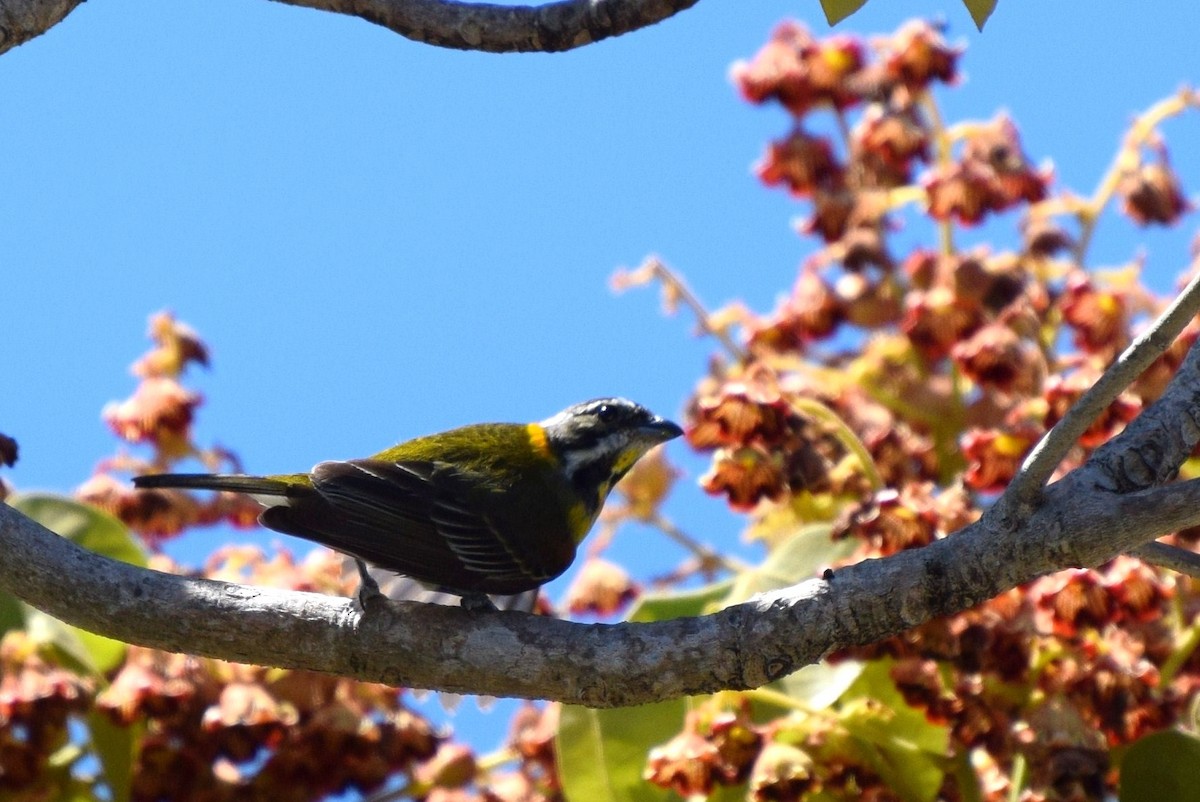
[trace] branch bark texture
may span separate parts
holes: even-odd
[[[447,48],[491,52],[562,52],[652,25],[696,4],[699,0],[561,0],[536,6],[520,6],[458,2],[454,0],[276,0],[285,3],[360,17],[415,41]]]
[[[492,52],[562,52],[652,25],[696,4],[699,0],[559,0],[535,6],[461,2],[454,0],[276,0],[288,4],[359,17],[416,41],[446,48]],[[0,54],[51,29],[83,0],[0,0]]]
[[[816,661],[834,649],[873,642],[938,616],[964,610],[1009,588],[1065,567],[1093,567],[1169,532],[1200,523],[1200,480],[1164,485],[1200,439],[1200,349],[1193,349],[1166,394],[1083,466],[1049,488],[1029,514],[1016,514],[1018,505],[999,504],[978,523],[928,546],[841,569],[831,579],[811,580],[704,617],[643,624],[587,625],[515,613],[469,613],[457,608],[397,602],[375,606],[362,615],[348,599],[173,576],[118,563],[80,548],[0,504],[0,585],[31,604],[69,623],[129,642],[230,660],[335,673],[393,685],[503,696],[538,697],[596,706],[632,705],[683,695],[759,686]]]
[[[0,54],[44,33],[63,19],[80,4],[83,0],[0,0]]]

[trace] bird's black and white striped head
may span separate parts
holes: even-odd
[[[644,407],[624,398],[601,398],[574,405],[541,422],[547,441],[568,479],[589,503],[591,513],[595,514],[611,489],[639,458],[655,446],[679,436],[684,432],[678,425],[654,414]]]

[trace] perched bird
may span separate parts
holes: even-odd
[[[479,423],[403,442],[365,459],[320,462],[308,473],[262,476],[207,474],[157,474],[134,477],[137,488],[197,488],[249,493],[265,507],[258,520],[268,528],[323,544],[356,558],[363,581],[360,597],[379,592],[362,561],[408,576],[432,588],[461,596],[464,608],[491,608],[487,594],[512,595],[535,589],[566,571],[614,484],[652,447],[683,434],[679,426],[624,398],[602,398],[578,404],[538,423]]]

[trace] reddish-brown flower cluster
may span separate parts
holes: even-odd
[[[1006,116],[1000,116],[991,122],[968,127],[964,138],[961,158],[955,162],[939,165],[922,181],[928,197],[928,212],[935,220],[946,220],[952,217],[963,225],[972,225],[981,221],[986,214],[1005,211],[1021,203],[1032,203],[1044,199],[1053,174],[1047,169],[1036,169],[1030,165],[1021,148],[1016,127]]]
[[[1041,355],[1036,348],[1036,316],[1045,312],[1048,300],[1032,280],[1026,267],[1006,256],[990,257],[982,252],[963,255],[941,255],[925,250],[917,250],[904,261],[903,269],[910,282],[904,316],[899,326],[927,361],[932,363],[951,355],[960,369],[970,369],[973,358],[985,351],[1002,352],[972,372],[993,383],[999,380],[1010,386],[997,388],[1009,391],[1018,380],[1027,393],[1035,388]]]
[[[998,427],[972,429],[963,434],[961,441],[962,452],[968,464],[963,477],[967,486],[980,492],[989,494],[1002,492],[1015,476],[1026,455],[1041,437],[1044,432],[1041,428],[1027,424],[1017,426],[1009,424]]]
[[[537,802],[562,798],[555,745],[561,708],[556,702],[539,707],[528,702],[518,710],[510,726],[508,745],[521,761],[516,772],[500,776],[508,778],[500,788],[496,777],[489,781],[489,802]],[[529,795],[518,795],[518,790]],[[511,779],[514,773],[517,779]]]
[[[1117,290],[1097,287],[1095,281],[1085,273],[1075,272],[1068,278],[1060,303],[1063,319],[1074,331],[1074,346],[1083,352],[1099,356],[1107,362],[1121,352],[1128,343],[1130,311],[1124,293]]]
[[[1170,630],[1161,624],[1172,592],[1151,569],[1131,558],[1120,558],[1097,572],[1075,571],[1044,578],[1025,590],[1013,590],[965,614],[934,620],[900,637],[853,652],[859,659],[897,658],[891,675],[908,703],[925,710],[931,721],[951,724],[954,741],[964,749],[982,748],[1002,764],[1032,749],[1054,748],[1036,755],[1034,770],[1061,779],[1060,771],[1070,775],[1055,756],[1071,750],[1104,756],[1106,747],[1127,742],[1165,725],[1180,710],[1178,694],[1159,686],[1158,665],[1173,652]],[[1106,782],[1107,760],[1100,760],[1095,774],[1087,772],[1088,782]],[[1031,704],[1033,699],[1047,699],[1047,703]]]
[[[1091,387],[1099,376],[1099,372],[1085,368],[1067,374],[1059,374],[1048,379],[1043,392],[1046,413],[1042,424],[1047,430],[1055,425],[1078,399]],[[1098,447],[1120,431],[1142,411],[1141,400],[1131,393],[1125,393],[1113,401],[1103,414],[1096,418],[1079,439],[1080,446],[1090,449]]]
[[[887,82],[901,85],[911,92],[925,91],[935,81],[947,84],[957,83],[957,61],[961,53],[960,49],[947,46],[937,28],[926,20],[911,20],[900,27],[892,36],[880,40],[875,44],[882,53],[882,71]]]
[[[1133,558],[1119,557],[1099,570],[1067,570],[1035,581],[1027,591],[1035,606],[1039,631],[1074,638],[1082,629],[1143,623],[1160,618],[1166,610],[1166,604],[1174,595],[1173,587],[1156,574],[1154,570]]]
[[[857,561],[865,556],[877,557],[925,545],[974,521],[979,514],[961,486],[949,488],[936,495],[932,482],[902,484],[900,491],[888,487],[860,503],[846,506],[835,523],[834,538],[853,538],[860,543],[860,552],[851,561]]]
[[[713,391],[698,393],[689,411],[685,437],[694,448],[714,451],[713,466],[701,479],[701,484],[709,493],[726,495],[730,506],[738,510],[752,510],[763,500],[778,501],[790,492],[842,492],[859,481],[855,475],[840,477],[830,469],[845,455],[845,447],[828,428],[802,414],[774,381],[769,371],[752,369],[739,379],[730,379],[722,384],[713,383]]]
[[[757,802],[802,802],[809,799],[865,799],[877,802],[901,802],[905,797],[886,786],[879,772],[899,756],[876,752],[874,746],[859,739],[864,730],[853,731],[855,725],[845,726],[833,716],[786,716],[767,721],[753,714],[745,699],[732,709],[722,709],[717,697],[699,706],[686,717],[681,734],[651,750],[643,775],[651,783],[671,790],[683,798],[704,798],[728,786],[745,785],[745,798]],[[881,708],[876,700],[858,699],[859,712]],[[886,742],[885,726],[871,730],[868,739]]]
[[[11,466],[15,464],[18,458],[18,445],[16,440],[0,432],[0,466]],[[3,478],[0,476],[0,503],[8,496],[8,486]]]
[[[1157,162],[1142,164],[1122,177],[1118,190],[1122,198],[1124,212],[1138,224],[1144,226],[1154,223],[1165,225],[1174,224],[1191,208],[1191,204],[1184,196],[1177,176],[1168,163],[1165,152],[1161,152]]]
[[[121,440],[154,448],[150,459],[139,459],[123,454],[101,463],[98,472],[77,488],[75,496],[118,517],[155,550],[165,540],[176,536],[189,527],[225,523],[244,528],[256,525],[259,506],[241,494],[216,493],[202,499],[178,490],[135,490],[108,472],[112,469],[139,473],[164,471],[183,458],[196,458],[212,469],[226,464],[235,471],[241,470],[235,455],[218,448],[203,450],[192,441],[191,428],[195,411],[202,403],[201,395],[182,386],[179,378],[190,364],[208,365],[208,348],[191,328],[164,312],[151,316],[148,333],[155,346],[135,362],[131,371],[142,379],[134,394],[124,401],[109,403],[101,415]]]
[[[586,560],[577,572],[568,590],[566,604],[569,611],[575,615],[611,616],[626,607],[638,594],[638,586],[624,568],[610,561],[597,557],[593,557]]]
[[[487,769],[469,747],[458,743],[444,743],[429,762],[418,767],[414,774],[414,782],[408,786],[406,796],[431,802],[562,802],[563,796],[557,768],[554,743],[558,725],[559,707],[555,704],[538,707],[527,703],[515,713],[505,751],[517,761],[515,767],[503,770]]]
[[[812,135],[798,129],[784,139],[771,143],[767,153],[757,170],[760,179],[769,186],[781,184],[787,186],[795,197],[808,197],[821,190],[830,191],[838,189],[843,184],[844,168],[836,161],[832,146],[826,138]]]
[[[92,701],[94,690],[92,683],[56,665],[45,653],[52,649],[38,646],[28,634],[19,630],[9,630],[0,641],[0,795],[14,794],[14,798],[65,798],[69,792],[61,785],[66,778],[49,771],[52,756],[69,744],[68,722],[69,716],[86,712]]]
[[[764,740],[763,730],[750,719],[748,705],[737,710],[714,712],[705,709],[689,715],[683,731],[669,742],[650,751],[644,774],[645,779],[659,786],[671,789],[684,798],[710,795],[717,785],[737,785],[747,781],[761,759]]]
[[[860,93],[852,88],[852,79],[860,70],[863,64],[862,46],[853,38],[836,36],[825,40],[816,40],[801,23],[785,22],[778,27],[770,40],[751,62],[738,62],[731,70],[732,78],[747,100],[754,103],[776,100],[798,117],[817,106],[826,104],[838,108],[846,108],[860,101]]]
[[[162,377],[144,378],[132,397],[123,402],[108,404],[101,415],[119,438],[132,443],[149,443],[170,457],[182,457],[188,452],[189,432],[194,410],[201,402],[199,394],[186,390],[174,378]]]
[[[620,500],[619,509],[622,514],[637,521],[652,522],[659,513],[659,509],[680,476],[680,472],[667,460],[665,449],[660,446],[653,449],[638,461],[618,484],[615,489]],[[607,507],[615,507],[611,502]]]
[[[7,466],[13,466],[17,460],[19,451],[17,441],[9,436],[0,433],[0,465]]]

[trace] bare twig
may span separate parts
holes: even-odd
[[[1073,255],[1077,264],[1083,265],[1098,220],[1126,174],[1137,167],[1140,162],[1140,148],[1151,140],[1159,126],[1166,120],[1183,112],[1188,108],[1200,105],[1200,94],[1185,87],[1174,95],[1158,102],[1139,116],[1131,126],[1109,169],[1102,178],[1090,198],[1085,202],[1074,206],[1073,210],[1080,224],[1080,234],[1076,242]]]
[[[702,571],[709,566],[722,569],[735,574],[748,568],[746,564],[735,558],[721,554],[710,547],[696,540],[659,512],[655,512],[653,516],[647,523],[656,528],[683,548],[688,551],[699,561]]]
[[[747,363],[749,356],[746,351],[732,339],[726,327],[714,324],[711,314],[683,279],[656,256],[650,256],[636,269],[622,273],[622,277],[635,277],[631,284],[640,284],[656,278],[662,285],[666,304],[669,310],[673,310],[674,304],[681,303],[688,307],[696,317],[698,326],[706,334],[718,340],[732,359],[739,363]]]
[[[1048,432],[1030,453],[1005,494],[1010,504],[1027,505],[1034,504],[1053,471],[1087,428],[1117,397],[1167,349],[1187,324],[1200,310],[1200,271],[1192,270],[1196,274],[1181,293],[1149,328],[1135,339],[1100,378],[1070,409],[1058,424]]]
[[[952,141],[946,128],[935,100],[929,91],[925,90],[920,93],[918,100],[921,108],[926,114],[936,148],[936,163],[939,168],[948,168],[952,162]],[[955,250],[953,224],[949,216],[938,223],[941,254],[951,256]]]
[[[1200,579],[1200,554],[1156,541],[1142,545],[1129,553],[1138,557],[1146,562]]]

